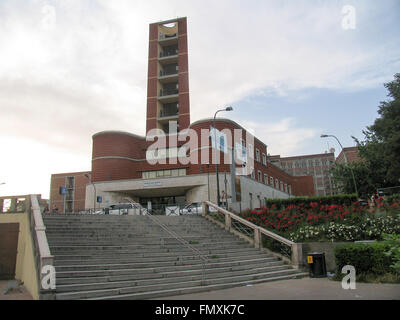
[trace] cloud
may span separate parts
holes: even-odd
[[[297,127],[296,119],[291,118],[284,118],[277,122],[262,122],[264,123],[249,121],[237,121],[245,128],[251,128],[254,135],[259,139],[267,142],[267,152],[272,155],[279,154],[283,156],[289,156],[301,153],[303,143],[308,139],[316,137],[317,134],[317,130],[309,128],[301,128]]]
[[[364,44],[360,36],[361,30],[351,33],[341,29],[341,2],[300,3],[278,2],[245,2],[236,0],[206,1],[107,1],[36,1],[3,1],[0,5],[0,42],[6,44],[0,52],[0,108],[7,121],[0,129],[0,135],[28,136],[39,141],[75,152],[90,152],[90,137],[95,132],[112,129],[123,130],[143,135],[145,128],[147,78],[148,24],[178,16],[188,16],[189,64],[192,121],[211,116],[217,107],[237,102],[251,95],[273,92],[283,96],[305,88],[313,87],[357,89],[373,86],[392,76],[392,69],[383,66],[389,61],[398,66],[399,47],[392,43],[389,52],[385,43],[376,46],[372,43]],[[356,9],[369,16],[364,5],[357,4]],[[249,113],[249,120],[259,121]]]

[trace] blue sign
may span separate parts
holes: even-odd
[[[61,186],[60,188],[59,186],[59,194],[61,195],[65,195],[67,192],[67,188],[65,186]]]
[[[97,196],[97,203],[102,203],[102,196]]]

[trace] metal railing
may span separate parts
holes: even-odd
[[[178,50],[174,51],[166,51],[160,52],[160,58],[173,56],[177,56],[178,54]]]
[[[176,108],[172,110],[160,110],[160,117],[179,116],[178,111],[179,113],[178,108]]]
[[[200,258],[202,266],[202,278],[201,285],[205,285],[206,283],[206,276],[205,271],[206,267],[206,263],[208,263],[208,258],[204,255],[198,249],[194,247],[186,240],[170,229],[158,219],[153,215],[145,208],[144,208],[139,204],[135,202],[131,199],[129,198],[125,198],[125,200],[127,200],[134,206],[141,208],[142,212],[142,214],[147,216],[149,222],[152,222],[157,225],[163,230],[173,237],[176,240],[184,246],[188,248],[194,253],[195,253],[198,258]]]
[[[162,96],[166,96],[178,94],[179,92],[179,90],[177,89],[161,89],[160,92],[160,97]]]
[[[178,75],[178,70],[160,70],[160,74],[159,72],[160,77],[166,76],[177,75]]]
[[[217,205],[208,201],[204,201],[202,211],[204,217],[231,232],[246,240],[257,248],[262,249],[263,247],[263,241],[262,237],[265,235],[270,242],[277,242],[284,248],[283,253],[278,253],[270,250],[273,254],[278,256],[283,260],[288,262],[297,267],[301,266],[302,262],[302,248],[301,244],[293,242],[274,233],[256,225],[240,217],[235,214],[217,206]],[[209,207],[216,209],[218,213],[209,213]],[[291,254],[288,256],[288,251]]]

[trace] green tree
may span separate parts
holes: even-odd
[[[365,138],[363,142],[353,137],[357,144],[361,161],[356,163],[352,163],[347,165],[336,164],[332,171],[334,177],[339,187],[345,192],[354,192],[354,186],[352,186],[350,167],[353,169],[360,195],[366,196],[376,191],[377,188],[399,186],[400,184],[400,72],[394,76],[394,80],[384,85],[388,92],[389,100],[380,102],[378,111],[379,117],[375,121],[373,125],[367,127],[363,132]]]

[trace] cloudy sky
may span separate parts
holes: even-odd
[[[318,138],[321,133],[335,134],[345,146],[355,145],[351,137],[363,138],[362,130],[374,121],[380,101],[387,99],[383,83],[391,81],[395,73],[400,72],[400,2],[396,0],[372,1],[311,0],[307,1],[263,0],[144,1],[112,0],[0,0],[0,109],[1,113],[0,142],[1,146],[0,171],[0,195],[36,193],[48,198],[51,173],[91,170],[92,134],[105,130],[120,130],[145,135],[146,85],[148,49],[148,24],[186,15],[188,22],[191,121],[211,116],[220,106],[232,105],[235,111],[224,114],[252,131],[268,145],[270,154],[287,156],[324,152],[330,148],[340,149],[335,141]]]

